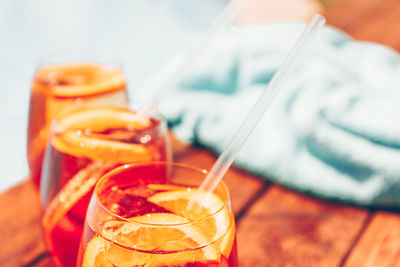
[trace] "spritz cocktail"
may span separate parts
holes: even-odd
[[[49,64],[38,69],[33,80],[30,101],[30,105],[28,127],[28,141],[27,152],[31,178],[39,188],[42,163],[44,152],[49,134],[50,126],[54,118],[64,113],[72,110],[78,108],[94,106],[104,106],[127,107],[128,101],[125,78],[120,68],[113,66],[109,66],[86,62],[71,62],[73,63],[55,64]]]
[[[229,192],[222,182],[213,193],[209,194],[204,193],[201,204],[195,204],[189,211],[187,206],[206,174],[204,170],[176,163],[155,162],[151,163],[136,164],[120,167],[106,174],[97,184],[87,214],[84,233],[82,239],[78,261],[78,266],[89,267],[112,266],[116,267],[133,266],[237,266],[237,256],[235,236],[235,224],[230,205]]]
[[[95,184],[102,175],[115,167],[128,163],[136,162],[170,160],[168,136],[166,127],[161,120],[153,118],[144,118],[127,109],[113,108],[87,108],[66,114],[55,121],[50,137],[44,161],[42,174],[41,193],[42,203],[46,211],[43,220],[43,226],[45,238],[48,248],[59,266],[75,266],[77,254],[87,207]]]

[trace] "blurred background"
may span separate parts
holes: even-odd
[[[227,2],[223,0],[203,0],[199,1],[171,0],[127,0],[115,2],[106,0],[64,1],[41,0],[37,1],[13,1],[5,0],[0,3],[0,77],[1,84],[0,95],[0,120],[1,124],[0,145],[0,166],[2,170],[0,185],[0,191],[26,178],[28,172],[26,158],[26,136],[31,80],[38,65],[54,58],[67,59],[96,60],[118,60],[127,74],[130,96],[133,101],[141,96],[134,89],[147,79],[151,73],[157,70],[174,55],[185,48],[193,37],[202,33],[208,28]]]
[[[120,60],[127,75],[129,93],[133,105],[143,100],[138,89],[158,70],[177,55],[192,45],[211,25],[221,11],[227,4],[229,0],[127,0],[115,2],[106,0],[62,1],[39,0],[35,1],[22,1],[3,0],[0,4],[0,80],[1,84],[0,95],[0,120],[1,124],[0,143],[0,164],[1,170],[0,191],[25,179],[28,172],[26,160],[26,132],[31,80],[39,63],[61,55],[63,58],[82,59]],[[280,20],[307,19],[314,12],[323,10],[324,2],[313,0],[254,0],[248,2],[238,17],[235,23],[242,25],[256,24],[260,22]]]

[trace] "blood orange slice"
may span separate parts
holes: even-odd
[[[187,219],[196,223],[202,230],[210,242],[215,242],[220,251],[225,257],[229,257],[235,238],[235,225],[233,216],[230,211],[229,204],[225,203],[215,194],[199,193],[201,196],[201,205],[195,203],[192,209],[187,209],[189,202],[198,191],[197,189],[191,188],[185,188],[187,189],[163,192],[153,195],[147,200],[153,203]]]
[[[154,213],[143,216],[136,217],[129,219],[133,222],[110,221],[106,223],[103,233],[105,239],[99,236],[94,237],[88,244],[83,259],[82,267],[115,266],[123,267],[128,266],[147,266],[151,267],[164,266],[178,266],[193,262],[200,262],[217,261],[220,256],[219,252],[212,246],[198,247],[202,244],[208,242],[207,238],[201,230],[194,225],[188,224],[188,220],[180,216],[168,213]],[[113,240],[118,240],[123,246],[115,244]],[[197,249],[186,249],[189,246]],[[165,223],[169,225],[164,227]]]
[[[85,168],[79,171],[65,186],[54,198],[47,209],[44,215],[42,223],[45,229],[53,229],[56,224],[60,221],[60,219],[66,215],[68,211],[70,211],[78,201],[82,199],[92,189],[96,183],[105,172],[106,172],[117,165],[115,163],[103,162],[94,162]]]

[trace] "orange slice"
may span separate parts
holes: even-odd
[[[99,179],[103,176],[105,172],[106,172],[117,165],[115,163],[103,162],[95,162],[79,171],[65,186],[56,196],[51,202],[44,215],[43,220],[43,224],[44,228],[48,229],[52,229],[67,212],[84,196],[91,190]]]
[[[114,66],[105,66],[98,64],[86,62],[72,62],[74,63],[69,63],[45,66],[38,71],[36,75],[36,80],[50,88],[55,96],[62,97],[80,97],[104,93],[125,88],[125,78],[121,70]]]
[[[235,238],[235,225],[233,216],[230,210],[220,198],[215,194],[198,193],[201,194],[201,206],[195,203],[192,209],[188,210],[187,207],[190,201],[198,190],[191,188],[187,188],[184,190],[178,190],[158,193],[148,198],[148,201],[165,208],[176,214],[188,219],[190,221],[195,221],[197,226],[201,228],[205,235],[211,242],[215,242],[219,248],[219,252],[228,258]]]
[[[177,185],[169,184],[148,184],[147,187],[148,188],[152,190],[159,191],[163,191],[180,190],[185,190],[187,187]]]
[[[148,118],[138,115],[135,112],[125,109],[102,107],[97,108],[90,108],[77,111],[61,117],[54,131],[58,133],[68,130],[79,130],[90,129],[93,131],[100,132],[112,128],[126,128],[132,130],[142,130],[150,126],[151,122]]]
[[[50,143],[58,150],[77,157],[85,157],[96,160],[112,161],[122,163],[145,161],[151,160],[151,153],[144,145],[104,139],[96,138],[96,132],[101,132],[110,129],[119,129],[136,130],[141,130],[151,126],[151,121],[138,115],[131,111],[125,109],[107,108],[98,108],[94,109],[86,109],[71,113],[61,118],[55,128],[55,132]]]
[[[106,239],[96,236],[88,244],[84,256],[82,266],[86,267],[113,266],[123,267],[127,266],[147,266],[151,267],[164,266],[176,266],[183,265],[190,262],[203,262],[219,260],[220,254],[213,246],[197,247],[209,241],[201,230],[192,224],[187,224],[188,220],[180,216],[167,213],[154,213],[136,217],[129,219],[133,222],[110,221],[106,223],[102,234]],[[121,246],[106,240],[118,241]],[[198,248],[198,249],[187,250],[188,247]],[[166,224],[171,224],[168,226],[161,226]],[[143,250],[148,251],[152,252],[143,252]]]
[[[105,255],[105,250],[107,245],[107,241],[100,237],[94,237],[88,244],[82,263],[82,267],[114,267],[107,259]]]

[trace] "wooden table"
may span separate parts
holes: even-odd
[[[364,209],[332,203],[292,191],[276,184],[269,183],[238,169],[232,168],[225,179],[231,191],[233,206],[238,225],[238,238],[240,266],[375,266],[379,267],[390,266],[400,266],[400,214]],[[53,266],[51,259],[47,253],[43,242],[39,223],[40,209],[37,193],[29,182],[24,182],[0,195],[0,226],[0,266]],[[329,24],[336,26],[358,39],[379,42],[400,51],[400,0],[342,0],[336,4],[327,7],[325,14]],[[185,146],[178,142],[174,142],[176,160],[209,169],[216,157],[203,149]],[[256,6],[260,2],[252,1],[250,5]],[[261,7],[252,9],[264,12]]]

